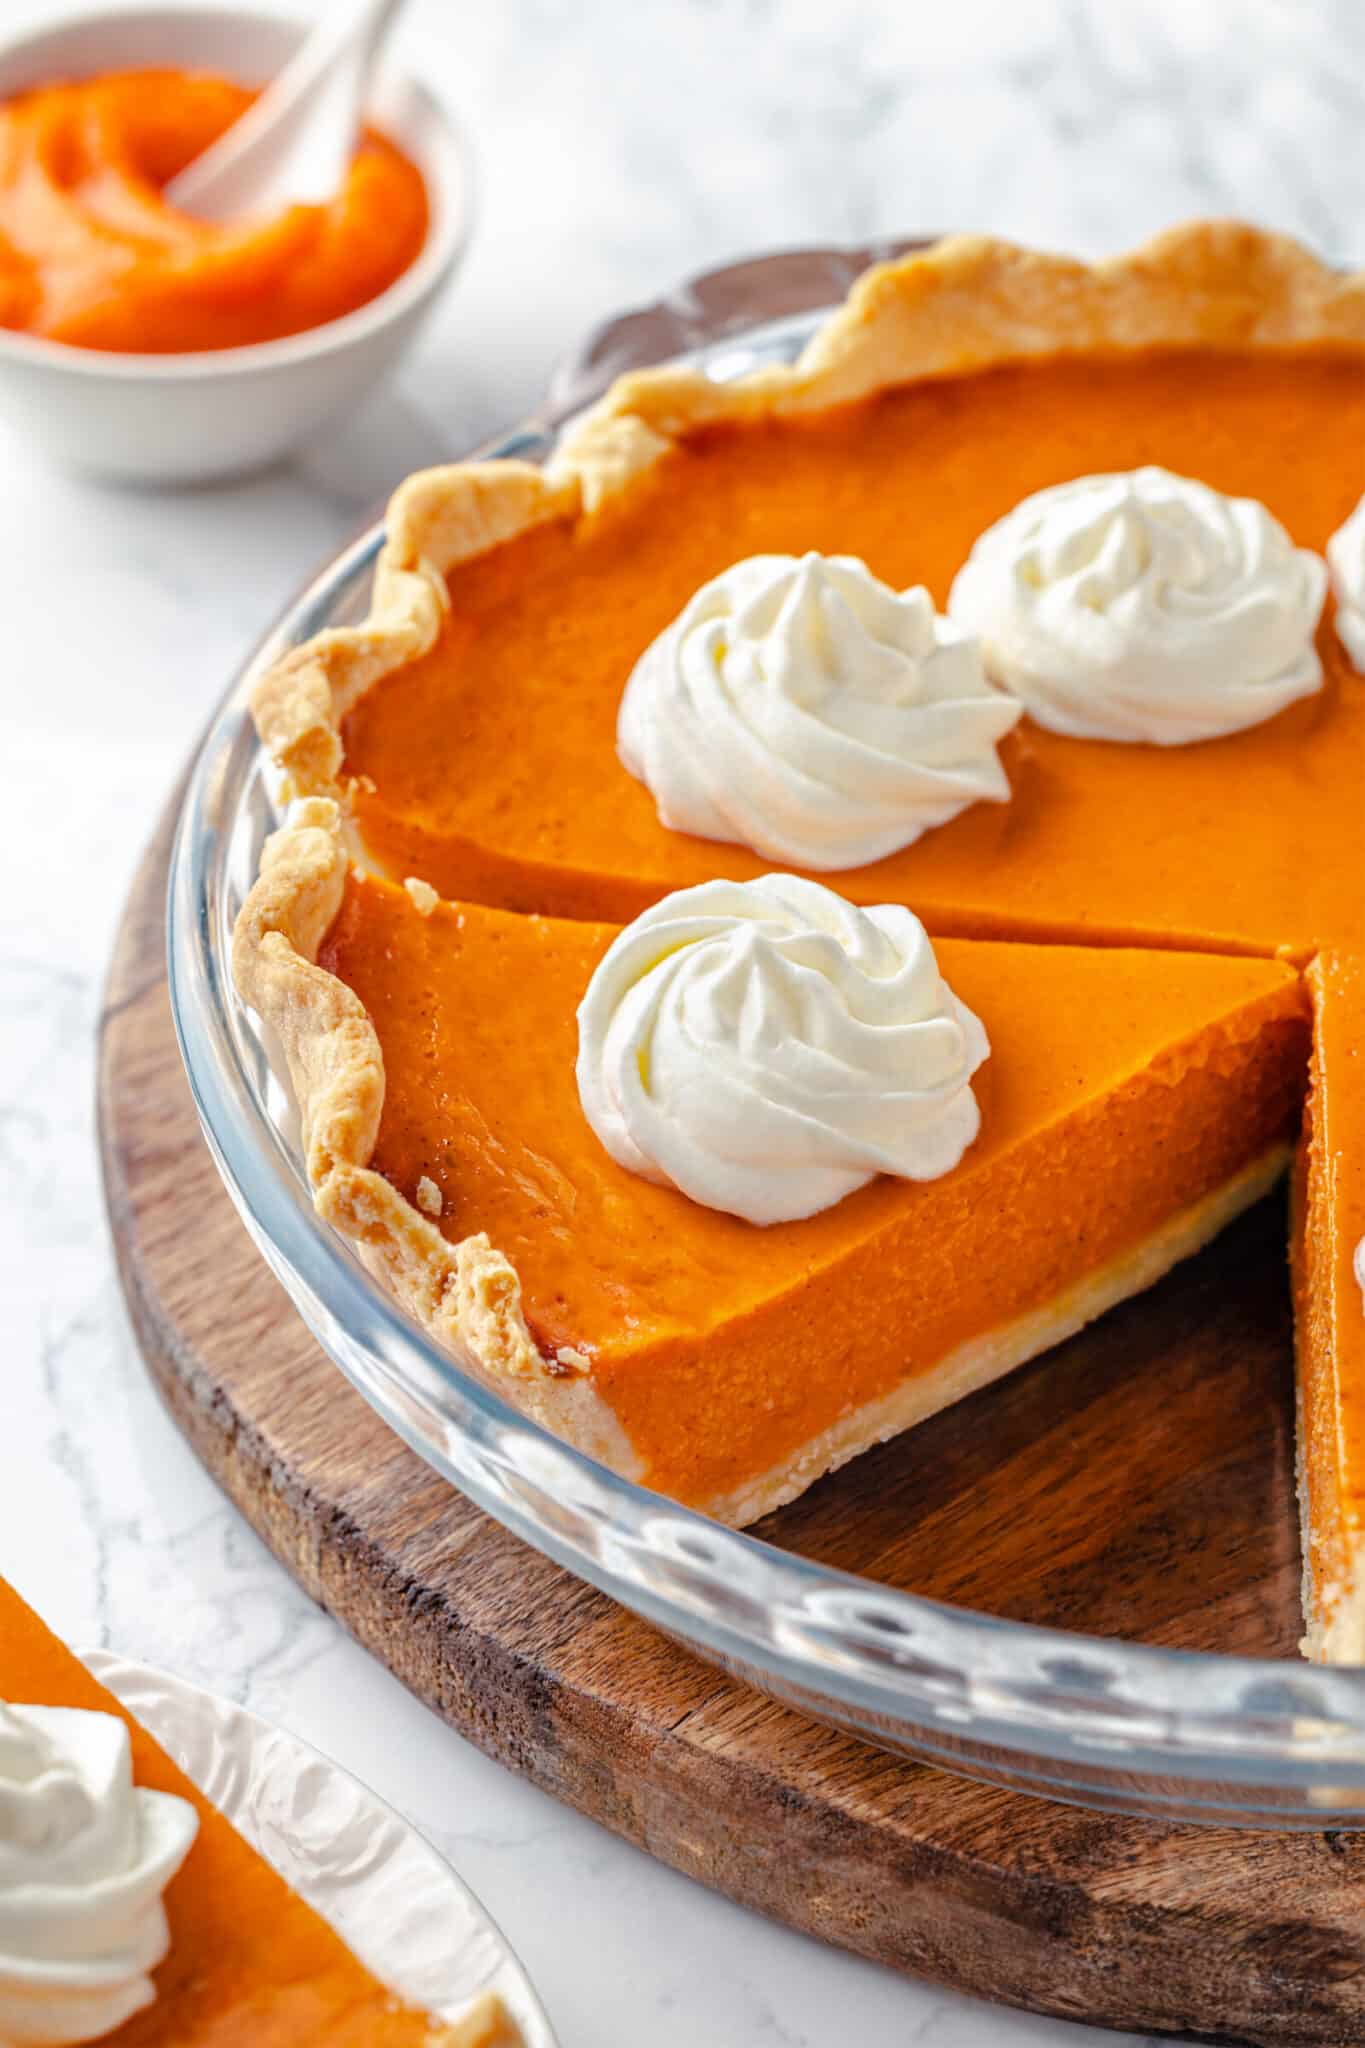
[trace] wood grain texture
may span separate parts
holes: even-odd
[[[207,1467],[291,1572],[412,1690],[490,1754],[681,1870],[801,1929],[909,1972],[1028,2009],[1120,2027],[1299,2048],[1356,2048],[1365,2038],[1365,1838],[1194,1830],[1054,1806],[903,1762],[805,1720],[718,1673],[516,1541],[440,1480],[377,1419],[315,1346],[240,1226],[199,1136],[169,1021],[161,924],[169,827],[164,825],[141,867],[112,962],[102,1027],[99,1120],[108,1203],[124,1288],[148,1364],[172,1413]],[[1016,1617],[1182,1645],[1290,1655],[1298,1633],[1288,1306],[1282,1207],[1270,1201],[1158,1288],[1037,1365],[849,1467],[762,1527],[771,1540],[876,1578]]]

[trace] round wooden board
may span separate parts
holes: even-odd
[[[162,939],[169,818],[144,859],[116,945],[102,1023],[99,1118],[108,1204],[125,1293],[152,1374],[195,1451],[288,1569],[412,1690],[489,1753],[679,1869],[801,1929],[913,1974],[1040,2012],[1120,2027],[1314,2048],[1365,2041],[1365,1837],[1201,1831],[1052,1805],[903,1762],[805,1720],[717,1672],[524,1546],[454,1492],[383,1426],[313,1343],[239,1224],[199,1135],[169,1018]],[[1166,1282],[1037,1365],[851,1466],[764,1527],[771,1539],[871,1576],[1025,1618],[1195,1647],[1291,1654],[1297,1632],[1289,1334],[1282,1207],[1269,1201]]]

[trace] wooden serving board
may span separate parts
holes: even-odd
[[[239,1224],[199,1135],[169,1019],[162,934],[169,819],[145,857],[117,941],[102,1022],[99,1116],[107,1197],[123,1284],[151,1373],[197,1454],[291,1573],[417,1694],[491,1755],[688,1874],[796,1927],[914,1974],[1037,2011],[1121,2027],[1315,2048],[1365,2042],[1365,1837],[1212,1832],[1081,1811],[954,1779],[816,1726],[717,1672],[517,1541],[458,1495],[388,1431],[313,1343]],[[829,1479],[763,1529],[774,1541],[871,1577],[1011,1616],[1169,1644],[1290,1655],[1298,1633],[1289,1335],[1282,1206],[1271,1200],[1159,1287],[1039,1363]]]

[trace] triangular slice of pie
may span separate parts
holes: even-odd
[[[1365,959],[1325,953],[1313,962],[1308,972],[1315,1022],[1308,1105],[1294,1179],[1293,1266],[1299,1406],[1298,1455],[1303,1532],[1305,1652],[1326,1662],[1365,1663]]]
[[[1287,1160],[1301,1104],[1309,1025],[1299,976],[1273,960],[943,939],[935,947],[947,984],[983,1021],[993,1050],[975,1078],[981,1133],[954,1170],[923,1184],[883,1176],[808,1219],[760,1228],[629,1173],[609,1156],[586,1122],[575,1085],[575,1009],[616,928],[441,902],[425,884],[407,888],[349,871],[335,805],[313,799],[269,845],[237,933],[238,985],[281,1035],[301,1108],[319,1210],[350,1233],[418,1315],[534,1416],[630,1476],[736,1524],[752,1521],[859,1452],[1033,1357],[1194,1251],[1270,1185]]]
[[[449,2027],[406,2005],[368,1970],[327,1924],[206,1800],[149,1733],[58,1639],[10,1586],[0,1579],[0,1699],[12,1705],[81,1709],[119,1717],[130,1730],[134,1783],[190,1802],[198,1814],[198,1831],[187,1856],[165,1891],[165,1907],[170,1926],[170,1951],[152,1974],[156,2000],[103,2038],[110,2048],[335,2048],[512,2048],[521,2038],[496,2000]]]

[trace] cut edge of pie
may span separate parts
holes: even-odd
[[[1291,1187],[1291,1267],[1294,1301],[1297,1413],[1296,1445],[1303,1562],[1304,1653],[1317,1662],[1365,1663],[1365,1414],[1359,1392],[1365,1384],[1365,1306],[1356,1258],[1365,1237],[1365,961],[1328,952],[1313,961],[1306,975],[1315,1018],[1307,1103]]]
[[[667,454],[675,443],[703,427],[810,413],[864,399],[899,384],[1060,353],[1121,353],[1156,347],[1291,346],[1365,337],[1365,273],[1344,276],[1291,238],[1225,220],[1180,226],[1121,256],[1091,264],[986,237],[961,235],[865,272],[796,362],[721,384],[692,369],[664,366],[625,374],[567,433],[544,468],[514,460],[450,464],[413,474],[397,489],[387,509],[385,543],[376,561],[371,612],[361,625],[325,629],[271,666],[254,686],[251,705],[261,739],[297,794],[346,798],[342,721],[371,686],[432,648],[449,602],[445,579],[452,569],[549,520],[592,515]]]
[[[1290,1162],[1290,1146],[1273,1145],[1210,1194],[1170,1217],[1161,1228],[1098,1270],[1085,1275],[1037,1309],[964,1344],[928,1371],[903,1379],[889,1394],[864,1404],[804,1445],[798,1458],[786,1460],[748,1484],[708,1503],[706,1511],[721,1521],[743,1528],[794,1500],[810,1486],[867,1451],[983,1389],[1064,1342],[1121,1303],[1151,1287],[1180,1262],[1198,1253],[1235,1219],[1272,1190]]]

